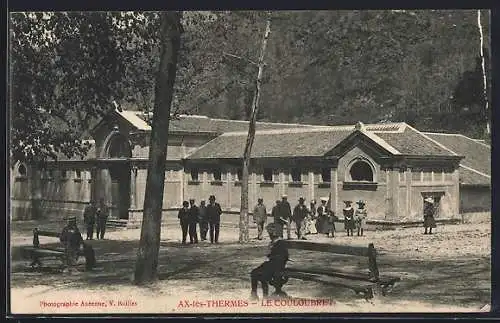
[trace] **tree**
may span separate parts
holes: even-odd
[[[248,133],[243,158],[241,196],[240,225],[239,223],[240,231],[239,242],[242,243],[248,242],[249,238],[249,233],[248,226],[249,224],[248,207],[249,167],[251,158],[251,152],[254,140],[255,134],[256,119],[258,114],[260,93],[264,63],[264,59],[268,37],[270,33],[271,14],[269,11],[268,16],[258,64],[258,73],[255,85],[255,91],[253,100]]]
[[[143,217],[140,240],[135,270],[135,283],[140,284],[157,280],[157,270],[161,231],[161,222],[167,149],[171,106],[174,89],[178,56],[181,40],[181,12],[166,12],[161,14],[160,38],[161,44],[160,63],[156,81],[155,96],[149,154],[149,160],[146,184]]]
[[[39,12],[35,13],[14,13],[10,15],[9,98],[11,121],[10,139],[11,161],[42,161],[48,159],[56,159],[61,153],[69,157],[76,155],[84,156],[90,147],[82,140],[82,136],[96,118],[100,116],[110,107],[113,100],[119,100],[123,95],[121,84],[125,73],[123,56],[127,50],[124,46],[118,43],[120,34],[113,20],[114,14],[98,13],[74,13],[60,12],[48,13]]]

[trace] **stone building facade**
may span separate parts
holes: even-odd
[[[423,197],[433,196],[439,205],[437,219],[455,219],[464,207],[461,192],[464,188],[462,177],[477,180],[478,175],[474,161],[465,165],[463,149],[451,149],[439,139],[444,135],[422,133],[404,123],[340,126],[323,126],[258,122],[252,154],[249,188],[249,205],[255,204],[258,197],[263,197],[269,209],[282,194],[287,194],[292,205],[302,196],[308,201],[323,196],[331,196],[332,206],[340,214],[344,200],[366,200],[372,221],[398,223],[422,220]],[[64,159],[47,163],[45,170],[33,165],[17,164],[11,171],[11,217],[16,220],[46,217],[57,219],[69,214],[80,216],[84,206],[90,199],[103,199],[112,207],[112,217],[136,226],[141,220],[148,161],[150,127],[147,116],[135,111],[113,110],[93,128],[93,147],[84,159]],[[163,210],[167,215],[179,208],[183,201],[191,197],[200,200],[214,194],[228,217],[239,212],[241,188],[241,161],[249,122],[209,118],[202,116],[183,116],[178,120],[171,121],[166,171]],[[479,195],[486,205],[490,186],[469,184],[467,198],[476,200]],[[489,178],[481,175],[481,179],[484,183]],[[465,137],[471,143],[476,141]]]

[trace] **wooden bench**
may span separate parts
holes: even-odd
[[[289,250],[304,250],[334,254],[361,257],[366,258],[367,271],[348,271],[335,268],[315,268],[311,266],[307,267],[295,265],[298,261],[291,259],[292,266],[287,266],[284,273],[286,277],[282,281],[284,285],[288,280],[288,278],[292,278],[323,283],[352,289],[355,293],[364,295],[366,299],[372,299],[377,292],[374,290],[381,291],[383,296],[389,291],[400,278],[394,276],[380,275],[377,263],[377,252],[372,242],[366,247],[348,246],[299,240],[280,240],[286,245]],[[281,291],[282,286],[275,286],[277,291]]]
[[[24,257],[32,260],[30,265],[34,270],[37,264],[39,268],[42,267],[41,259],[57,259],[61,261],[64,266],[65,264],[65,253],[64,248],[54,248],[44,247],[40,246],[39,237],[42,236],[49,237],[60,238],[60,233],[49,231],[40,230],[36,227],[33,231],[33,246],[23,248]],[[93,267],[93,263],[90,267],[91,261],[87,260],[88,255],[85,255],[84,249],[80,249],[77,253],[78,257],[85,256],[86,264],[86,268]]]

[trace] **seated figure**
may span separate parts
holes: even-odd
[[[257,292],[258,282],[261,282],[264,298],[268,297],[269,291],[269,283],[276,288],[275,296],[287,296],[281,289],[281,288],[288,280],[285,273],[285,267],[289,257],[288,249],[281,241],[279,230],[279,226],[274,223],[269,223],[266,228],[271,240],[270,245],[270,253],[266,256],[270,259],[251,271],[251,299],[258,299]]]

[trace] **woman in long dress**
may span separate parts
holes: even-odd
[[[359,236],[363,236],[364,229],[366,221],[367,213],[367,211],[365,207],[366,203],[363,201],[358,201],[357,204],[358,204],[358,208],[356,211],[355,215],[355,219],[357,231],[357,235]]]
[[[314,200],[312,200],[310,204],[309,216],[308,217],[307,233],[310,234],[316,234],[318,233],[316,225],[317,220],[316,213],[316,201]]]
[[[431,197],[424,199],[424,230],[425,228],[424,234],[427,234],[428,227],[429,229],[429,234],[432,234],[432,229],[436,227],[436,223],[434,217],[434,201]]]

